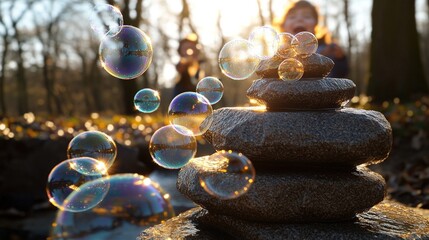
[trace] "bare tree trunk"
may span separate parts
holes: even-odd
[[[262,5],[261,0],[257,0],[258,8],[258,13],[260,21],[260,25],[263,26],[265,25],[265,21],[263,13]]]
[[[269,8],[269,17],[270,23],[273,23],[274,21],[274,13],[273,4],[273,0],[269,0],[268,4]]]
[[[415,0],[374,0],[372,12],[372,34],[370,70],[370,76],[368,88],[368,94],[373,96],[373,100],[379,102],[392,99],[398,97],[404,100],[411,100],[413,95],[424,94],[428,94],[428,87],[424,76],[415,18]]]
[[[23,45],[21,38],[17,32],[18,31],[19,31],[16,27],[15,30],[16,31],[15,36],[18,48],[17,55],[17,71],[16,75],[18,83],[18,112],[21,116],[22,115],[27,112],[28,112],[28,100],[27,81],[25,73],[24,61],[22,45]]]
[[[95,110],[100,112],[105,110],[104,105],[102,102],[102,94],[98,93],[100,92],[98,85],[97,87],[97,82],[100,78],[100,72],[97,66],[98,59],[98,55],[97,48],[93,48],[94,50],[94,57],[91,62],[90,69],[90,73],[86,77],[89,82],[89,85],[91,90],[91,94],[93,97],[95,108]]]
[[[0,23],[3,27],[4,29],[3,42],[3,48],[1,62],[0,83],[0,116],[4,116],[7,115],[7,111],[5,103],[5,93],[4,86],[5,82],[6,66],[6,62],[7,56],[9,49],[9,43],[10,45],[9,38],[9,34],[8,29],[3,20],[2,16],[0,16]]]
[[[25,14],[34,2],[28,2],[28,7],[23,9],[17,18],[13,19],[12,15],[10,16],[12,29],[14,30],[13,38],[15,39],[17,46],[17,73],[16,73],[18,85],[18,113],[21,115],[28,112],[28,99],[27,84],[25,72],[23,53],[22,44],[23,46],[23,39],[21,38],[20,31],[18,28],[18,23],[21,21]],[[10,6],[9,13],[11,14],[12,10],[15,5],[14,1]]]
[[[353,41],[351,31],[351,23],[349,13],[349,0],[344,0],[344,10],[343,8],[345,20],[347,32],[348,45],[347,52],[347,56],[348,56],[350,60],[352,56],[351,51],[351,50],[353,46]]]
[[[44,83],[46,91],[46,105],[48,114],[52,114],[53,113],[52,108],[52,94],[53,90],[51,87],[51,82],[49,76],[49,71],[48,66],[52,60],[47,53],[44,53],[43,56],[43,73]]]

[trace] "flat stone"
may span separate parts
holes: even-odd
[[[265,79],[255,80],[251,86],[247,91],[247,96],[252,99],[255,99],[266,106],[270,110],[293,109],[316,109],[337,108],[341,107],[343,103],[354,97],[356,85],[351,80],[334,78],[325,78],[314,81],[302,79],[298,81],[294,81],[288,82],[277,79]]]
[[[180,170],[177,182],[177,189],[191,200],[209,210],[210,212],[253,221],[276,222],[324,222],[350,220],[358,213],[365,211],[383,200],[385,193],[385,182],[382,176],[363,167],[354,170],[332,171],[321,170],[295,169],[285,170],[278,173],[256,169],[256,177],[248,192],[237,198],[226,200],[222,200],[209,194],[200,186],[199,181],[201,174],[204,170],[204,161],[209,161],[207,157],[195,159]]]
[[[316,53],[306,58],[298,56],[294,58],[298,60],[303,64],[304,68],[304,74],[301,78],[321,78],[327,76],[330,72],[334,66],[334,62],[329,58],[325,56]],[[266,60],[262,60],[256,72],[257,75],[262,78],[280,78],[278,74],[278,67],[285,58],[276,55],[271,58]]]
[[[385,201],[372,208],[367,212],[358,214],[354,221],[347,222],[325,223],[297,224],[274,224],[245,221],[221,215],[214,214],[200,207],[192,209],[164,223],[148,229],[141,233],[137,239],[177,239],[216,239],[211,237],[216,234],[221,237],[217,239],[237,239],[260,240],[307,239],[309,240],[328,239],[368,240],[377,239],[429,239],[429,216],[422,214],[423,210],[406,207],[390,201]]]
[[[382,114],[375,111],[361,110],[349,108],[327,111],[268,112],[255,108],[222,108],[215,111],[212,116],[213,122],[208,130],[203,136],[217,150],[231,150],[240,152],[246,156],[256,165],[273,165],[277,167],[282,164],[287,165],[321,165],[328,168],[342,165],[347,166],[354,166],[365,163],[370,164],[379,162],[385,159],[391,150],[392,140],[392,132],[390,124]]]

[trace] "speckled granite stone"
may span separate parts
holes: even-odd
[[[275,240],[294,239],[320,240],[319,239],[339,240],[406,239],[429,239],[429,216],[423,214],[423,210],[406,207],[393,202],[385,201],[372,208],[367,212],[357,215],[354,221],[333,223],[289,224],[271,224],[245,221],[221,215],[215,215],[200,207],[192,209],[166,222],[146,230],[137,238],[138,240],[149,239],[182,239],[186,240],[193,239],[200,239],[204,240],[219,239]],[[185,231],[182,229],[193,229],[194,231]],[[213,239],[212,236],[219,236]]]
[[[262,165],[300,164],[322,165],[326,167],[344,165],[358,165],[364,163],[374,163],[384,160],[388,155],[391,149],[392,139],[392,131],[389,123],[381,113],[374,111],[360,110],[349,108],[333,111],[322,111],[274,112],[266,112],[250,108],[222,108],[213,112],[213,122],[208,131],[202,136],[217,150],[231,150],[241,152],[255,164]]]
[[[247,91],[247,96],[252,99],[255,99],[259,102],[267,106],[267,109],[271,110],[294,109],[299,109],[303,110],[308,109],[338,108],[341,107],[343,102],[350,100],[354,96],[356,86],[351,80],[345,79],[326,78],[313,81],[315,80],[308,81],[304,79],[297,81],[287,82],[276,79],[265,79],[255,80],[251,86]]]
[[[312,222],[341,221],[353,218],[356,214],[366,210],[383,200],[385,192],[385,181],[381,176],[365,168],[346,171],[306,170],[308,169],[298,170],[294,169],[289,171],[285,170],[277,173],[256,170],[256,179],[247,193],[237,198],[229,200],[221,200],[206,193],[199,183],[199,177],[202,170],[200,161],[210,161],[206,158],[196,158],[180,170],[177,183],[178,190],[193,201],[214,213],[222,214],[253,221],[276,222]]]
[[[303,58],[299,56],[295,57],[303,64],[304,68],[304,74],[302,78],[319,78],[327,76],[330,72],[334,66],[334,62],[329,58],[322,55],[316,53],[306,58]],[[256,72],[257,75],[262,78],[279,78],[278,71],[278,67],[285,58],[276,55],[270,59],[261,61],[261,62]]]

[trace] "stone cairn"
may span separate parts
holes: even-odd
[[[221,200],[206,193],[199,184],[199,169],[191,162],[180,170],[177,183],[178,190],[201,206],[190,210],[162,224],[146,230],[141,234],[140,239],[341,239],[405,238],[429,237],[428,219],[411,209],[389,202],[383,202],[386,190],[386,183],[380,175],[368,169],[366,165],[381,162],[387,157],[391,149],[392,133],[390,125],[380,112],[343,107],[355,94],[355,85],[351,80],[326,77],[334,65],[331,59],[316,53],[306,58],[296,57],[303,63],[305,71],[302,80],[286,82],[279,79],[277,69],[283,58],[274,57],[261,63],[256,73],[260,76],[247,91],[247,96],[266,105],[266,112],[256,108],[222,108],[214,112],[212,125],[203,137],[218,150],[231,150],[242,153],[252,161],[256,170],[255,181],[246,194],[232,200]]]

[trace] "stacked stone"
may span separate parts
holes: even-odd
[[[207,194],[198,184],[198,170],[191,164],[182,169],[179,175],[177,186],[179,190],[195,202],[211,212],[245,220],[271,222],[311,222],[340,221],[352,219],[355,215],[368,209],[383,200],[385,192],[385,181],[381,176],[363,167],[355,167],[361,164],[378,162],[384,160],[390,151],[392,138],[390,125],[383,115],[377,112],[347,108],[342,108],[342,104],[354,97],[355,85],[350,79],[325,78],[333,66],[332,60],[319,54],[314,54],[309,57],[299,59],[304,65],[304,77],[298,81],[283,81],[279,79],[276,70],[282,59],[275,57],[262,63],[257,73],[263,78],[254,82],[247,92],[247,96],[266,105],[267,111],[249,108],[223,108],[214,112],[212,126],[203,136],[218,150],[230,150],[241,152],[251,160],[256,169],[256,178],[248,193],[239,198],[226,201],[220,200]]]
[[[203,208],[195,208],[162,226],[147,231],[141,236],[170,236],[171,232],[181,233],[180,238],[193,239],[217,239],[212,235],[213,231],[199,231],[198,229],[210,229],[221,232],[232,239],[283,239],[287,238],[312,239],[328,238],[333,239],[370,239],[389,232],[381,226],[394,222],[391,216],[386,217],[382,212],[389,212],[390,208],[382,205],[377,213],[370,212],[361,214],[383,200],[386,189],[385,181],[380,175],[369,170],[366,165],[381,162],[387,157],[391,149],[392,133],[390,125],[383,115],[378,112],[342,107],[354,96],[355,85],[351,80],[326,77],[334,65],[332,60],[319,54],[314,54],[307,58],[297,58],[304,64],[304,76],[298,81],[281,81],[277,73],[277,67],[284,59],[276,57],[263,62],[257,72],[261,79],[254,81],[246,95],[266,105],[266,111],[259,108],[222,108],[214,112],[212,125],[204,135],[205,139],[213,145],[216,150],[231,150],[242,153],[251,160],[256,170],[255,181],[246,194],[232,200],[221,200],[206,193],[199,184],[200,168],[191,162],[179,171],[177,189]],[[392,238],[417,230],[399,227],[391,230]],[[316,225],[323,222],[334,222],[336,224]],[[374,226],[367,226],[366,221],[373,221]],[[424,221],[427,233],[428,222],[426,217]],[[352,231],[359,223],[364,226]],[[352,222],[343,226],[339,222]],[[407,209],[400,209],[405,213]]]

